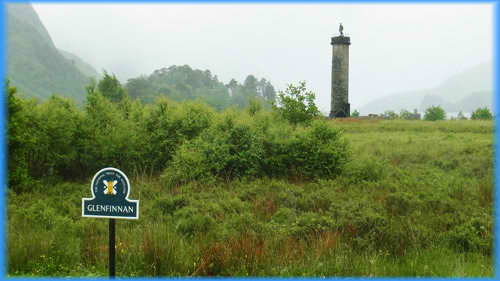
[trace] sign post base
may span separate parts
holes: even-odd
[[[115,278],[115,227],[115,219],[109,219],[109,278]]]

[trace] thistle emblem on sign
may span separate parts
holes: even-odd
[[[111,195],[113,195],[117,193],[116,189],[115,188],[116,183],[117,185],[117,180],[108,182],[109,181],[103,180],[104,186],[105,184],[104,194]]]

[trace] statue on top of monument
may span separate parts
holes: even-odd
[[[341,36],[343,36],[343,27],[342,23],[340,23],[339,30]]]

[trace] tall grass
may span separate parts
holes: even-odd
[[[229,181],[189,181],[184,184],[172,186],[155,177],[146,179],[132,178],[130,198],[141,200],[141,212],[139,221],[117,220],[117,276],[382,276],[475,277],[493,275],[493,123],[489,121],[452,121],[436,122],[414,121],[367,121],[349,122],[330,121],[329,125],[343,131],[353,158],[335,178],[308,180],[242,177]],[[90,196],[89,180],[81,183],[58,182],[54,183],[43,182],[28,192],[8,192],[8,274],[12,276],[107,276],[107,223],[105,219],[81,218],[81,198]]]

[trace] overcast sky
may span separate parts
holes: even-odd
[[[315,91],[319,108],[327,114],[330,110],[331,72],[332,47],[329,38],[338,31],[339,22],[343,24],[345,33],[351,37],[350,53],[349,98],[352,110],[374,99],[398,92],[435,87],[451,75],[483,62],[491,61],[493,56],[493,4],[265,4],[260,3],[250,4],[40,4],[33,5],[58,48],[72,52],[91,64],[99,71],[103,69],[113,73],[122,81],[144,74],[151,74],[154,70],[164,67],[187,64],[196,69],[208,69],[226,84],[232,77],[242,82],[249,73],[270,80],[277,89],[284,89],[286,84],[306,80],[308,89]]]

